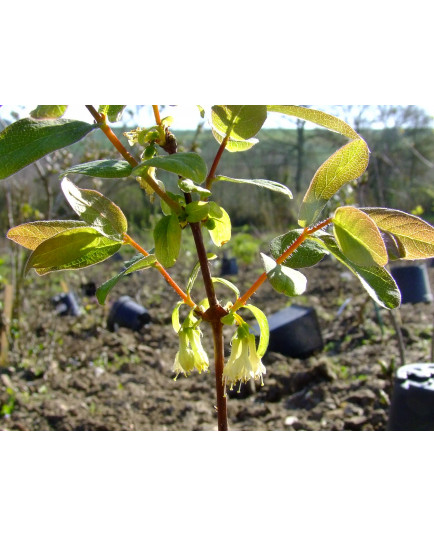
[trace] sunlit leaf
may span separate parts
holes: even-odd
[[[226,144],[226,150],[229,152],[239,152],[246,151],[250,149],[260,141],[255,138],[250,138],[249,140],[245,140],[241,141],[229,139]],[[212,129],[212,133],[214,137],[220,145],[223,142],[224,136],[218,132],[214,129]]]
[[[174,265],[179,255],[181,240],[181,228],[178,219],[176,215],[168,215],[170,216],[165,216],[159,220],[154,229],[155,254],[159,262],[166,267],[170,267]]]
[[[104,304],[109,293],[119,281],[128,275],[136,271],[144,270],[153,266],[154,266],[157,261],[156,256],[154,255],[145,256],[141,255],[136,261],[132,263],[123,271],[110,279],[103,284],[97,289],[96,294],[97,299],[100,304]]]
[[[320,238],[311,237],[312,240],[316,240],[327,248],[333,256],[343,264],[357,277],[373,300],[381,306],[389,309],[393,309],[400,306],[401,298],[399,289],[396,283],[388,271],[384,268],[379,266],[365,267],[359,266],[352,262],[342,253],[333,237],[329,235],[325,235]]]
[[[302,273],[290,268],[278,264],[271,258],[261,252],[261,257],[268,280],[276,291],[290,297],[301,295],[305,292],[307,284],[307,279]]]
[[[33,267],[40,276],[54,271],[83,268],[103,261],[111,256],[119,250],[123,242],[113,240],[101,235],[98,231],[91,227],[79,227],[81,228],[71,229],[61,232],[50,238],[42,242],[32,253],[27,262],[25,269],[26,274]]]
[[[196,193],[200,195],[202,197],[207,197],[211,196],[211,191],[205,188],[201,187],[195,183],[190,179],[181,179],[178,181],[178,185],[181,190],[182,191],[186,193]]]
[[[297,269],[312,266],[320,262],[328,251],[318,243],[307,239],[282,263],[282,265],[290,268]],[[303,231],[303,229],[295,229],[273,239],[270,244],[270,254],[276,259],[280,257],[299,237]]]
[[[5,178],[52,152],[70,145],[80,140],[98,126],[79,121],[63,119],[51,120],[39,120],[27,118],[14,122],[0,133],[0,180]]]
[[[335,237],[340,248],[346,257],[356,264],[365,267],[374,265],[385,266],[388,262],[388,257],[387,250],[380,232],[377,226],[369,216],[357,208],[349,206],[337,208],[333,220],[334,227],[333,229]]]
[[[100,105],[98,111],[100,113],[104,113],[107,117],[110,122],[117,122],[121,120],[123,112],[126,106],[127,105]]]
[[[229,135],[233,141],[243,141],[248,140],[257,134],[261,128],[267,117],[267,110],[266,105],[216,105],[212,107],[212,125],[215,130],[224,136]]]
[[[326,128],[329,130],[339,133],[351,139],[356,139],[360,138],[359,134],[345,122],[334,116],[321,111],[294,105],[268,105],[267,108],[269,112],[275,112],[300,118]]]
[[[379,208],[361,208],[376,224],[380,230],[390,234],[396,239],[398,248],[401,253],[400,257],[409,260],[426,259],[434,256],[434,227],[420,218],[398,210]]]
[[[76,187],[69,179],[64,178],[61,183],[62,190],[66,198],[73,209],[82,219],[96,229],[102,234],[110,238],[118,239],[122,240],[124,232],[126,233],[128,225],[125,217],[120,208],[107,198],[100,193],[94,190],[83,189]]]
[[[369,160],[369,150],[364,140],[358,139],[349,143],[337,151],[325,162],[320,167],[314,176],[303,200],[299,216],[299,225],[303,227],[308,226],[317,221],[322,211],[328,202],[339,190],[344,185],[360,177],[367,167]]]
[[[67,109],[68,105],[38,105],[36,109],[30,112],[30,116],[35,119],[56,119],[62,117]]]
[[[72,220],[54,220],[50,221],[41,221],[25,223],[8,230],[7,237],[22,246],[29,249],[33,250],[46,240],[59,233],[69,229],[89,226],[85,222]]]
[[[200,222],[208,217],[209,207],[209,203],[202,201],[196,201],[190,203],[186,205],[185,210],[187,217],[187,222],[193,223]]]
[[[215,245],[219,247],[230,241],[231,237],[231,221],[229,216],[227,212],[221,207],[214,202],[209,202],[209,213],[210,219],[214,222],[215,226],[211,229],[208,227],[209,232],[212,240]]]
[[[269,327],[268,320],[265,314],[257,307],[250,304],[242,306],[251,311],[255,317],[259,327],[260,331],[260,338],[257,350],[257,354],[260,359],[264,356],[269,344]]]
[[[134,175],[139,176],[149,167],[153,167],[174,173],[184,178],[189,179],[199,184],[203,182],[207,176],[208,171],[206,163],[201,156],[196,153],[176,153],[171,155],[157,156],[149,159],[134,168],[133,173]]]
[[[61,174],[61,178],[69,174],[80,174],[93,177],[104,178],[124,178],[130,176],[133,168],[128,162],[120,160],[99,160],[80,164],[70,167]]]
[[[221,181],[234,183],[239,184],[247,184],[267,189],[285,195],[291,199],[293,198],[292,192],[284,185],[277,182],[264,179],[244,179],[232,178],[220,175],[215,177],[215,181]]]

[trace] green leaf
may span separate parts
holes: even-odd
[[[255,317],[259,327],[260,331],[260,338],[258,346],[257,353],[258,357],[261,358],[264,356],[269,344],[269,326],[268,321],[266,316],[260,309],[255,306],[251,305],[245,305],[242,307],[251,311]]]
[[[133,174],[139,176],[149,167],[153,167],[174,173],[186,179],[190,179],[195,182],[200,184],[206,179],[208,171],[206,163],[201,156],[196,153],[177,153],[171,155],[161,156],[157,156],[149,159],[133,169]]]
[[[243,141],[248,140],[257,134],[261,128],[267,117],[267,109],[266,105],[216,105],[212,107],[212,123],[213,127],[216,131],[224,136],[229,135],[232,140],[237,141]]]
[[[240,152],[245,151],[250,149],[260,141],[256,138],[252,138],[248,140],[240,141],[229,139],[227,142],[225,149],[229,152]],[[223,141],[225,136],[222,135],[214,129],[212,129],[212,133],[214,137],[220,145]]]
[[[261,188],[265,188],[273,191],[287,196],[291,199],[293,198],[292,192],[284,185],[277,182],[264,179],[244,179],[232,178],[224,176],[217,176],[214,181],[222,181],[235,183],[240,184],[247,184],[256,186]]]
[[[261,257],[268,280],[276,291],[290,297],[298,296],[305,292],[307,284],[307,279],[302,273],[287,267],[278,264],[271,258],[261,253]]]
[[[227,212],[221,207],[214,202],[209,202],[209,214],[210,218],[215,224],[213,229],[208,228],[211,238],[214,244],[218,247],[220,247],[231,240],[231,223],[230,218]]]
[[[25,269],[25,274],[33,267],[40,276],[54,271],[83,268],[103,261],[111,256],[119,250],[123,242],[113,240],[101,235],[98,231],[91,227],[80,227],[82,228],[71,229],[61,232],[50,238],[42,242],[32,253],[27,262]]]
[[[121,120],[123,112],[126,106],[127,105],[100,105],[98,111],[100,113],[104,113],[107,117],[110,122],[116,122]]]
[[[174,265],[179,255],[181,240],[181,230],[178,219],[176,215],[169,215],[163,217],[156,225],[154,229],[155,253],[158,260],[164,267],[170,267]]]
[[[369,150],[364,140],[358,139],[349,143],[337,151],[325,162],[320,167],[313,178],[308,190],[304,198],[300,211],[298,224],[303,227],[308,226],[317,221],[322,211],[328,202],[339,190],[344,185],[356,179],[366,170],[369,160]]]
[[[313,241],[306,239],[281,265],[294,269],[309,267],[319,263],[328,252],[324,247]],[[304,229],[295,229],[273,239],[270,244],[270,254],[276,259],[280,257],[299,237],[302,233]]]
[[[398,257],[408,260],[413,260],[424,259],[434,257],[434,227],[420,218],[398,210],[379,208],[362,208],[361,210],[370,216],[381,231],[388,233],[394,237],[397,242],[397,249],[401,252]]]
[[[61,185],[64,195],[75,212],[87,223],[96,229],[102,234],[110,238],[122,240],[128,226],[126,218],[120,208],[100,193],[94,190],[81,189],[76,186],[68,179],[63,178]]]
[[[46,240],[63,231],[80,227],[84,227],[88,226],[85,222],[72,220],[54,220],[50,221],[41,221],[25,223],[17,226],[9,230],[6,237],[22,246],[29,249],[33,250]]]
[[[46,155],[56,150],[70,145],[80,140],[98,126],[79,121],[63,119],[51,120],[38,120],[26,118],[15,122],[10,125],[0,133],[0,179],[6,178]]]
[[[195,201],[186,205],[185,210],[187,217],[187,222],[193,223],[200,222],[208,217],[209,209],[209,203],[202,201]]]
[[[211,191],[205,188],[200,187],[200,186],[195,183],[190,179],[181,179],[178,181],[178,185],[180,189],[180,190],[186,193],[196,193],[200,195],[202,197],[207,197],[211,196]]]
[[[93,177],[106,178],[124,178],[130,176],[133,168],[128,162],[119,160],[99,160],[80,164],[71,167],[64,171],[60,176],[60,178],[72,173],[76,174],[80,174]]]
[[[334,238],[329,235],[324,235],[319,238],[314,238],[312,235],[310,239],[318,241],[328,249],[334,256],[339,261],[347,267],[359,280],[367,292],[376,303],[385,308],[392,309],[399,307],[401,299],[400,291],[395,281],[386,269],[379,266],[365,267],[359,266],[349,260],[340,250]]]
[[[271,112],[277,112],[283,114],[297,117],[324,127],[330,130],[341,134],[351,139],[356,139],[360,138],[359,134],[346,123],[334,116],[317,110],[294,105],[268,105],[267,110]]]
[[[212,279],[213,283],[219,283],[231,289],[235,294],[237,299],[239,298],[240,294],[240,292],[238,288],[230,281],[223,278],[217,277],[213,277]]]
[[[155,255],[151,255],[147,256],[140,255],[138,259],[131,263],[126,269],[110,279],[103,284],[97,289],[96,294],[98,301],[101,305],[104,304],[109,293],[118,282],[127,275],[132,273],[136,271],[143,270],[154,266],[157,261]]]
[[[333,218],[334,229],[334,235],[341,250],[347,258],[358,265],[367,267],[376,265],[385,266],[388,262],[388,257],[387,250],[380,232],[377,226],[369,216],[357,208],[349,206],[345,206],[337,209]]]
[[[66,105],[38,105],[36,109],[30,112],[30,116],[35,119],[55,119],[59,118],[63,116],[68,106]]]

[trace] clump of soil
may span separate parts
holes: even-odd
[[[83,271],[69,281],[70,289],[76,291],[82,310],[80,317],[58,316],[47,294],[47,283],[35,278],[28,285],[21,316],[9,356],[10,366],[1,370],[0,405],[4,414],[0,422],[1,430],[217,430],[213,366],[208,374],[174,378],[172,367],[178,344],[177,337],[171,326],[171,311],[178,298],[155,271],[134,273],[116,288],[106,306],[101,307],[94,297],[81,293],[82,283],[89,283],[92,272]],[[269,314],[293,304],[315,308],[320,324],[324,345],[324,349],[304,359],[288,357],[275,352],[268,352],[263,360],[267,369],[263,385],[250,383],[227,393],[230,430],[386,430],[393,383],[393,369],[400,365],[398,341],[389,312],[375,307],[358,282],[328,258],[315,267],[305,271],[309,282],[307,295],[291,300],[278,294],[267,284],[263,285],[252,302]],[[433,324],[433,304],[404,304],[397,314],[402,327],[407,363],[430,361]],[[121,295],[130,295],[149,310],[153,321],[138,332],[123,328],[111,333],[107,328],[107,318],[114,301]],[[256,278],[257,269],[247,268],[240,270],[241,275],[230,277],[242,290]],[[108,278],[107,270],[94,271],[98,285]],[[228,350],[232,331],[227,327],[225,343]],[[204,343],[210,339],[210,332],[205,325]],[[185,280],[185,274],[180,267],[179,280]],[[431,285],[434,270],[430,268]]]

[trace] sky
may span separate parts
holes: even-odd
[[[198,109],[196,105],[169,105],[167,109],[163,110],[161,116],[164,117],[171,115],[174,119],[173,128],[176,130],[182,130],[195,129],[201,120]],[[27,117],[36,106],[34,103],[29,105],[4,105],[0,108],[0,119],[10,119],[10,112],[18,109],[21,117]],[[69,105],[64,117],[66,118],[92,122],[92,118],[84,105]],[[265,124],[265,128],[276,128],[294,125],[290,118],[283,118],[278,114],[270,114]],[[137,123],[144,126],[149,125],[153,122],[153,116],[150,107],[143,107],[140,112]],[[338,115],[342,119],[346,119],[343,114],[339,115],[339,111],[335,105],[332,111],[329,105],[312,105],[313,108]],[[430,105],[422,105],[418,104],[417,106],[425,109],[430,116],[434,117],[434,104]],[[206,109],[209,105],[201,105]],[[97,108],[99,105],[93,105]],[[24,108],[18,108],[24,106]]]

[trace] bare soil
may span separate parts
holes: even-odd
[[[80,285],[90,281],[94,272],[96,285],[107,279],[119,266],[107,263],[94,271],[80,271],[67,279],[70,290],[75,292],[82,311],[80,316],[58,316],[50,300],[54,287],[48,276],[41,278],[33,277],[28,281],[21,316],[9,354],[10,365],[0,371],[0,406],[5,414],[0,421],[0,430],[118,430],[169,431],[182,430],[211,431],[217,428],[212,359],[209,373],[173,379],[172,365],[179,344],[171,325],[171,311],[178,298],[157,273],[151,270],[134,274],[117,287],[104,307],[100,306],[94,297],[84,295]],[[328,258],[317,266],[305,271],[309,281],[307,294],[298,299],[291,300],[278,294],[267,284],[263,285],[252,302],[269,314],[293,304],[315,308],[325,347],[314,355],[301,359],[268,351],[263,360],[267,369],[263,386],[248,383],[238,392],[228,392],[229,429],[237,431],[344,430],[386,430],[393,385],[393,372],[400,364],[398,341],[390,313],[376,307],[357,281]],[[433,329],[433,304],[403,304],[395,316],[401,324],[407,363],[430,361]],[[153,321],[138,331],[122,328],[115,332],[107,330],[107,318],[114,301],[121,295],[129,295],[148,309]],[[241,267],[240,274],[229,278],[243,290],[257,277],[257,269]],[[227,328],[225,343],[228,351],[231,329]],[[186,271],[179,267],[179,280],[185,280]],[[205,327],[204,341],[209,340],[210,331]],[[434,268],[429,268],[432,289]]]

